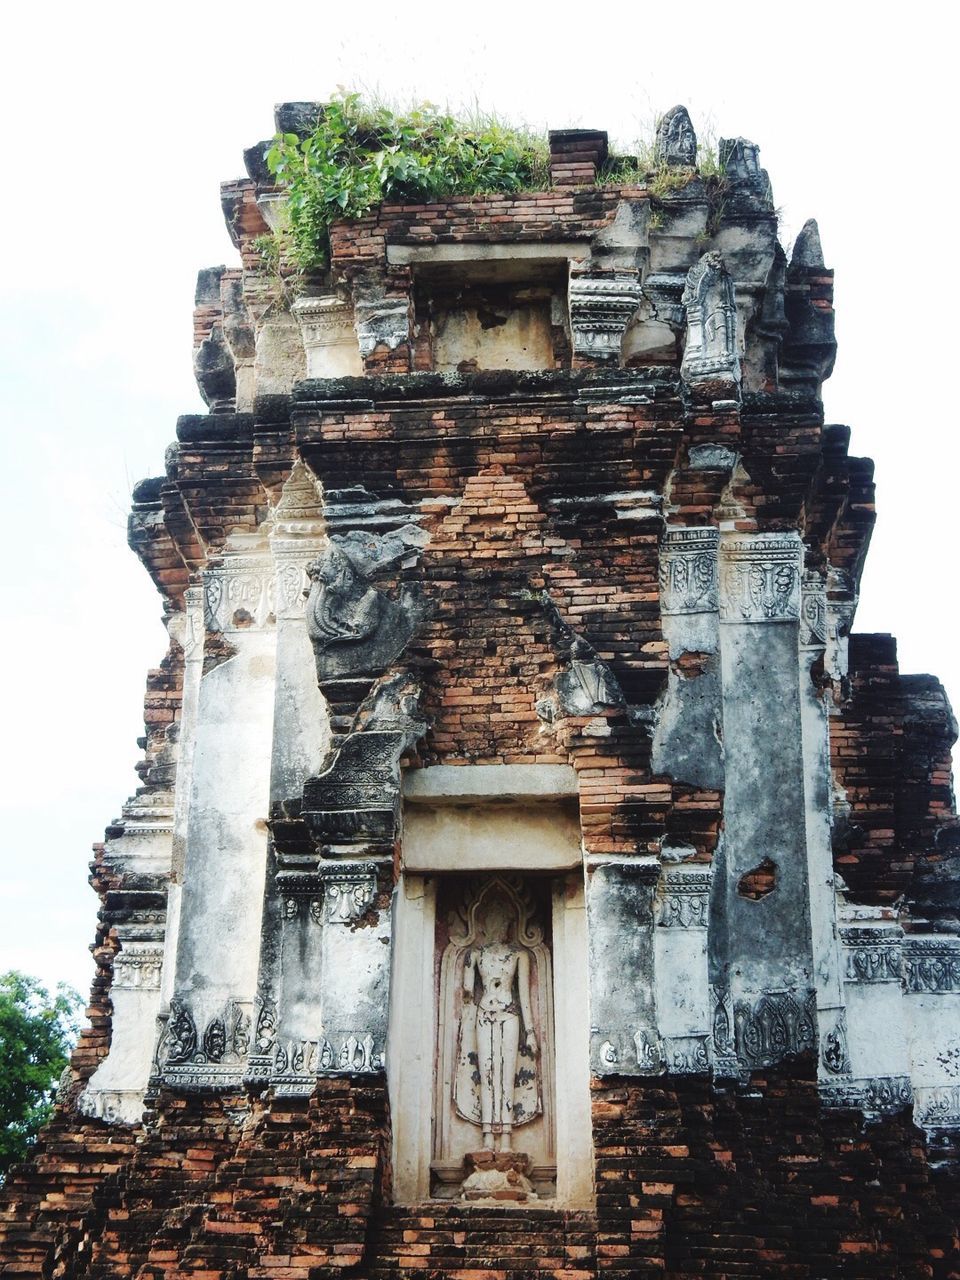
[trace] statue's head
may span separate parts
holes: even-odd
[[[487,943],[504,942],[508,941],[510,933],[514,920],[514,914],[508,903],[499,897],[494,897],[487,904],[484,911],[482,926],[484,938]]]
[[[353,582],[355,574],[351,561],[332,541],[320,556],[310,564],[307,571],[310,581],[324,586],[335,585],[348,586]]]

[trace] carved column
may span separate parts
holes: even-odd
[[[724,838],[718,857],[719,889],[726,931],[726,970],[715,978],[732,1000],[736,1049],[742,1064],[750,1068],[772,1063],[785,1055],[813,1049],[816,1041],[804,809],[804,770],[797,652],[801,596],[802,543],[796,534],[729,534],[722,535],[720,553],[720,621],[725,769]]]
[[[173,996],[157,1059],[167,1084],[185,1088],[230,1087],[240,1082],[249,1045],[257,969],[266,857],[276,648],[274,566],[267,547],[259,538],[234,535],[220,563],[203,573],[206,639],[205,672],[199,682],[184,866],[184,880]]]

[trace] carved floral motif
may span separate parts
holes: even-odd
[[[844,949],[844,976],[847,981],[862,983],[899,982],[901,977],[902,932],[861,927],[842,927],[840,933]]]
[[[847,1041],[846,1013],[841,1009],[836,1012],[832,1028],[823,1035],[821,1041],[821,1061],[826,1071],[835,1075],[849,1073],[850,1069]]]
[[[659,927],[704,928],[708,927],[709,905],[709,895],[711,876],[709,871],[694,871],[683,868],[665,869],[655,900],[656,922]]]
[[[845,1078],[820,1082],[820,1095],[827,1106],[839,1108],[855,1108],[870,1114],[879,1114],[897,1111],[909,1106],[914,1099],[910,1079],[904,1076],[869,1078]]]
[[[661,610],[665,615],[674,615],[716,611],[718,605],[717,554],[719,534],[715,528],[687,528],[669,527],[664,533],[661,544],[659,566],[659,579]]]
[[[265,627],[273,620],[275,584],[273,563],[266,557],[232,555],[224,559],[223,565],[203,571],[205,624],[209,631],[227,633]]]
[[[786,992],[773,992],[762,995],[754,1005],[738,1000],[734,1007],[735,1037],[738,1056],[751,1067],[773,1065],[787,1056],[813,1050],[816,1044],[815,995],[809,992],[805,997]]]
[[[907,992],[916,993],[932,993],[943,994],[960,992],[960,939],[923,939],[908,936],[904,944],[904,975]]]
[[[761,534],[724,541],[720,550],[721,580],[720,616],[722,621],[754,623],[796,621],[800,615],[800,572],[802,556],[802,544],[797,536]]]

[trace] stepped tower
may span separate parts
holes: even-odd
[[[101,898],[91,1021],[32,1160],[12,1172],[0,1198],[0,1271],[13,1277],[420,1278],[956,1275],[960,1114],[960,860],[949,756],[957,725],[937,680],[900,674],[892,638],[853,632],[860,576],[874,519],[872,463],[849,453],[850,431],[824,423],[820,390],[834,363],[833,279],[810,221],[787,259],[757,146],[741,138],[720,142],[721,179],[701,175],[690,116],[674,107],[658,136],[661,184],[612,185],[606,133],[586,129],[550,133],[550,186],[538,192],[387,206],[332,227],[330,263],[299,290],[259,249],[287,198],[251,147],[247,177],[222,186],[223,211],[240,263],[199,273],[194,364],[208,413],[181,417],[162,474],[135,487],[129,539],[162,597],[170,651],[148,679],[142,784],[97,847],[92,881]],[[310,130],[318,104],[278,107],[278,130]]]

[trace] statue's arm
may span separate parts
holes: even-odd
[[[526,1037],[526,1044],[533,1053],[538,1053],[538,1045],[532,1011],[532,1005],[530,981],[530,964],[529,953],[522,949],[518,956],[517,976],[519,1000]]]
[[[463,990],[465,1003],[472,1003],[474,999],[475,979],[475,959],[472,951],[467,954],[464,965],[463,974]]]

